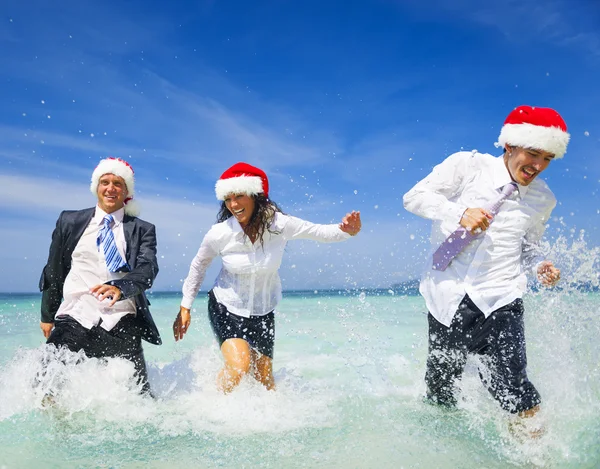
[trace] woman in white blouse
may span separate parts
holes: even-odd
[[[224,392],[229,392],[238,385],[244,375],[250,373],[268,389],[276,388],[272,373],[272,363],[274,343],[274,311],[281,298],[281,284],[278,272],[287,241],[295,239],[311,239],[323,242],[342,241],[357,234],[361,228],[360,213],[355,211],[346,215],[340,224],[324,225],[315,224],[283,214],[277,205],[268,198],[268,178],[262,170],[245,163],[237,163],[224,172],[216,184],[216,196],[222,203],[217,223],[207,232],[193,261],[183,287],[183,297],[179,312],[173,326],[175,340],[181,340],[189,328],[191,318],[190,309],[204,279],[206,270],[216,256],[221,256],[223,266],[209,295],[209,318],[216,337],[220,344],[225,363],[217,378],[217,386]]]

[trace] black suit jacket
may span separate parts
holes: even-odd
[[[122,279],[106,282],[117,287],[123,292],[121,299],[134,298],[137,312],[136,319],[140,329],[141,337],[148,342],[158,345],[162,343],[159,333],[148,308],[149,304],[144,291],[151,287],[158,272],[158,266],[156,256],[156,234],[154,225],[137,218],[125,215],[123,221],[123,228],[127,246],[126,259],[131,269]],[[60,214],[53,234],[47,263],[43,270],[39,286],[42,293],[41,316],[42,322],[52,323],[63,298],[63,288],[65,280],[71,268],[72,254],[78,242],[94,215],[95,207],[77,211],[64,211]]]

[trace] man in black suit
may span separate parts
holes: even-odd
[[[97,207],[76,211],[64,211],[60,215],[53,233],[48,260],[40,280],[42,295],[40,327],[49,344],[76,352],[81,350],[89,357],[121,357],[129,360],[134,364],[136,376],[143,392],[150,393],[141,339],[157,345],[161,344],[160,336],[149,310],[145,290],[151,287],[158,272],[155,226],[136,217],[139,211],[134,199],[134,171],[128,163],[118,158],[103,159],[93,172],[90,189],[98,197]]]

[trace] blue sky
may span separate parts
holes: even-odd
[[[465,148],[498,154],[494,144],[505,116],[519,104],[553,107],[564,116],[573,139],[564,159],[552,163],[544,175],[559,201],[548,228],[548,240],[579,238],[582,229],[587,246],[600,245],[600,6],[593,0],[526,0],[288,1],[103,1],[25,1],[4,3],[0,20],[0,272],[0,291],[34,291],[47,254],[52,229],[60,210],[90,207],[95,201],[88,188],[91,172],[101,158],[110,155],[128,158],[136,172],[136,195],[143,207],[141,217],[157,225],[161,271],[154,290],[178,290],[205,231],[214,222],[218,206],[213,184],[225,168],[240,160],[262,167],[271,178],[271,196],[287,213],[320,223],[337,222],[348,210],[361,210],[364,232],[348,242],[332,245],[303,242],[289,243],[281,274],[285,288],[382,287],[419,276],[428,246],[429,223],[403,211],[402,195],[447,155]],[[203,288],[209,288],[219,267],[210,270]]]

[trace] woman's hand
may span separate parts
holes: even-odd
[[[342,221],[339,225],[339,227],[342,231],[351,235],[351,236],[355,236],[359,232],[361,228],[361,224],[360,213],[359,211],[353,211],[347,214],[343,217]]]
[[[190,325],[191,319],[190,309],[180,306],[180,310],[174,322],[173,326],[173,330],[175,341],[182,340]]]

